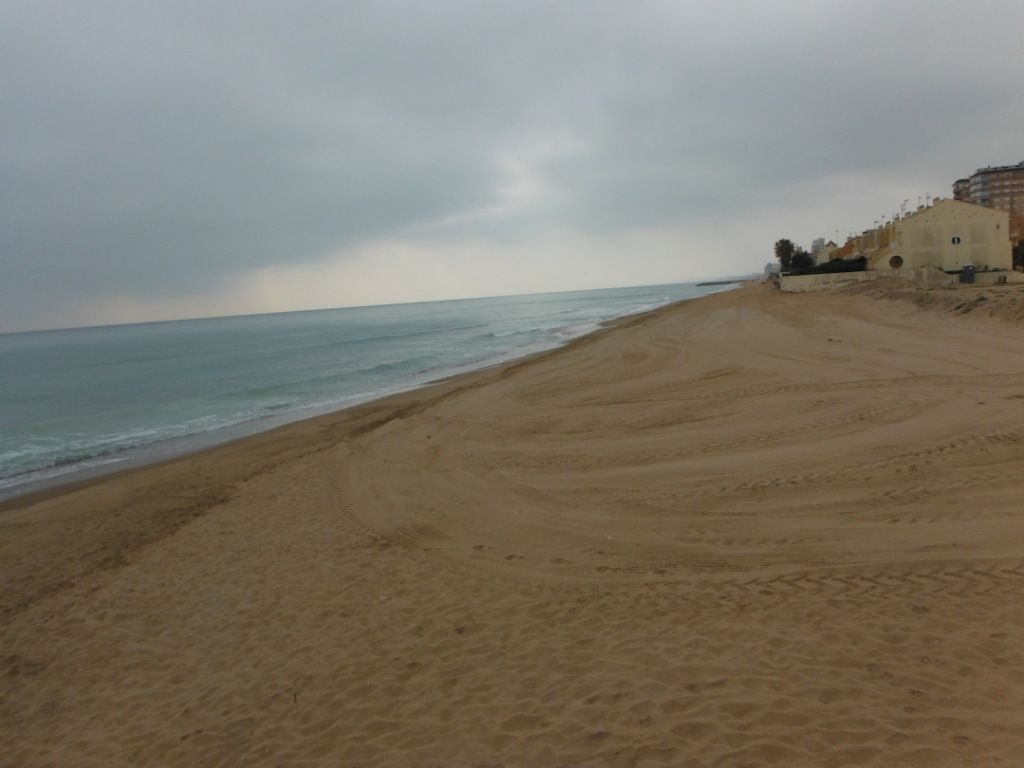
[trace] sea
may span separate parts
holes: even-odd
[[[183,454],[300,419],[347,407],[454,375],[560,346],[617,318],[729,288],[730,285],[678,284],[294,312],[5,334],[0,335],[0,500],[51,486]]]

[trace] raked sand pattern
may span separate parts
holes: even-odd
[[[229,445],[189,459],[115,478],[0,514],[4,576],[0,724],[0,766],[1021,766],[1024,756],[1024,326],[857,294],[787,296],[753,285],[634,318],[554,353]]]

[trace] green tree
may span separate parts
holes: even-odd
[[[793,269],[807,269],[814,266],[814,260],[812,255],[801,248],[797,248],[791,257],[790,261]]]
[[[791,240],[784,238],[777,241],[774,247],[776,258],[779,260],[782,271],[788,271],[791,267],[791,263],[796,247]]]

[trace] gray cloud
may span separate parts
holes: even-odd
[[[1016,162],[1022,79],[1015,36],[1024,12],[1012,3],[811,3],[487,3],[214,3],[198,2],[64,4],[9,0],[0,12],[0,328],[43,324],[63,306],[119,294],[167,298],[208,289],[259,267],[310,262],[360,242],[406,234],[507,238],[559,227],[592,233],[684,224],[727,213],[740,219],[791,186],[853,171],[906,176],[909,185],[932,184],[934,193],[946,193],[952,179],[988,162]],[[510,173],[520,175],[524,193],[509,192]]]

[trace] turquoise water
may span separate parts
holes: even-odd
[[[328,310],[0,335],[0,498],[89,472],[117,469],[131,462],[180,452],[410,388],[450,375],[550,348],[597,328],[603,321],[719,290],[721,286],[700,288],[686,284]]]

